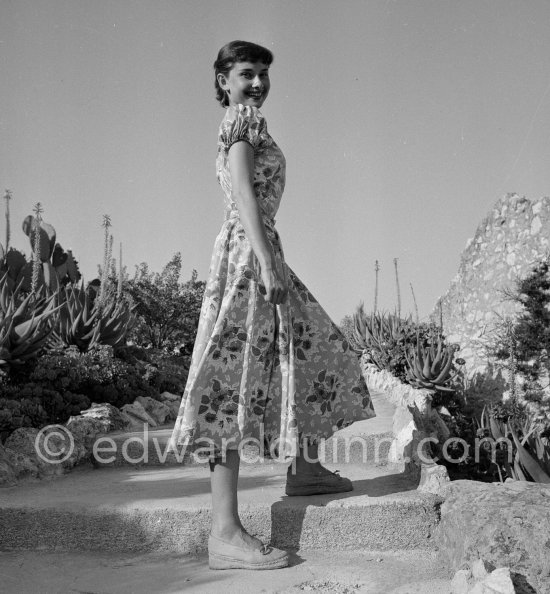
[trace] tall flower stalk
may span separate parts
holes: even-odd
[[[419,324],[419,314],[418,307],[415,294],[412,283],[410,283],[410,287],[412,295],[413,302],[414,304],[416,321],[417,327]]]
[[[120,242],[119,249],[119,273],[118,278],[117,295],[117,299],[120,299],[122,295],[123,278],[123,274],[122,251],[122,242]]]
[[[394,258],[395,277],[396,281],[397,301],[397,314],[400,319],[401,315],[401,297],[399,281],[398,270],[398,263],[397,265],[398,259]]]
[[[33,295],[36,295],[41,267],[40,244],[41,227],[43,208],[40,202],[37,202],[34,207],[35,218],[34,219],[34,229],[33,262],[32,270],[31,291]]]
[[[516,343],[516,339],[512,322],[508,319],[506,329],[507,344],[509,357],[509,368],[508,366],[509,376],[510,394],[513,401],[517,400],[517,385],[516,380],[517,366]]]
[[[111,274],[114,274],[116,270],[115,262],[112,255],[113,251],[113,245],[114,239],[112,234],[110,234],[109,239],[108,251],[107,258],[109,266],[109,268],[108,268],[111,272]]]
[[[11,237],[10,214],[10,201],[12,197],[12,192],[6,188],[4,197],[5,203],[6,230],[6,235],[5,248],[6,254],[9,249],[9,245]]]
[[[102,227],[104,228],[104,248],[102,272],[100,282],[100,287],[98,303],[99,308],[103,307],[106,296],[107,285],[110,262],[110,253],[111,245],[110,234],[111,220],[109,215],[105,214],[103,217]]]
[[[377,309],[378,301],[378,290],[379,272],[380,268],[378,260],[375,260],[375,283],[374,300],[374,304],[373,313],[376,313]]]

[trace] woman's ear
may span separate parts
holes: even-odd
[[[218,73],[217,76],[217,80],[219,85],[222,89],[223,90],[227,91],[228,89],[228,84],[226,76],[222,73]]]

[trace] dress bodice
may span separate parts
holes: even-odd
[[[266,122],[258,109],[251,106],[238,105],[228,108],[219,128],[216,167],[217,178],[223,190],[226,212],[233,213],[237,212],[237,207],[232,198],[231,176],[229,171],[228,156],[230,147],[237,141],[244,141],[250,144],[254,150],[254,171],[253,186],[263,214],[269,219],[273,219],[277,213],[284,189],[285,183],[285,159],[282,152],[268,132]]]

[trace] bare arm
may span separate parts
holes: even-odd
[[[265,300],[275,304],[282,303],[286,298],[287,290],[282,272],[277,265],[273,251],[267,235],[253,187],[254,161],[253,147],[243,140],[235,143],[230,147],[228,160],[232,186],[232,197],[237,206],[243,228],[260,265],[261,275],[266,288]]]

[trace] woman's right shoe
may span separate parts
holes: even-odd
[[[242,533],[238,533],[243,545],[240,546],[224,541],[214,536],[210,535],[208,543],[209,561],[209,567],[216,570],[231,569],[266,570],[287,567],[289,562],[288,554],[284,551],[264,544],[261,549],[251,549],[242,536]]]
[[[334,494],[353,491],[353,483],[348,479],[339,475],[339,471],[332,472],[327,469],[323,468],[323,472],[316,474],[296,474],[292,473],[289,467],[285,489],[286,496],[305,496],[325,494]]]

